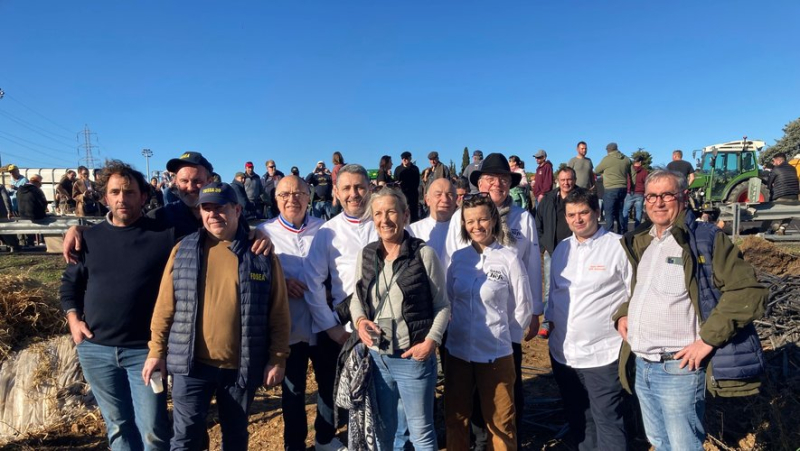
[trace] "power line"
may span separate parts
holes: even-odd
[[[25,145],[8,138],[1,136],[0,135],[0,139],[2,139],[13,143],[19,146],[26,148],[30,150],[39,151],[38,149]],[[71,164],[75,162],[62,157],[57,157],[50,155],[43,155],[57,160],[61,160],[63,162],[67,162]]]
[[[69,132],[73,132],[71,130],[63,126],[48,118],[42,114],[13,97],[13,96],[6,94],[5,98],[6,97],[14,101],[29,110],[43,118],[49,122]]]
[[[35,146],[38,148],[48,149],[60,153],[67,151],[63,149],[58,149],[43,145],[14,135],[4,131],[0,130],[0,133],[4,134],[20,141],[26,142]],[[71,150],[75,150],[74,146]],[[39,149],[34,149],[37,150]]]
[[[49,162],[44,162],[40,160],[28,158],[28,157],[18,155],[5,151],[1,151],[0,155],[5,156],[10,156],[15,158],[19,160],[28,161],[36,163],[42,165],[41,167],[45,168],[51,166],[57,166],[52,164]]]
[[[63,139],[71,139],[65,136],[53,133],[43,128],[30,123],[22,119],[18,118],[11,114],[5,111],[0,110],[0,115],[2,115],[24,127],[44,137],[63,145],[68,145],[64,143],[44,134],[36,129],[38,129],[50,134],[57,136]]]

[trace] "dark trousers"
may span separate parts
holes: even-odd
[[[339,346],[328,337],[327,333],[323,332],[317,335],[317,345],[311,346],[307,343],[301,342],[290,346],[291,352],[287,362],[285,376],[282,386],[282,405],[284,421],[284,449],[288,451],[306,450],[305,442],[308,430],[305,405],[306,380],[309,358],[312,363],[318,388],[316,416],[314,424],[316,442],[323,444],[330,443],[335,434],[333,402],[333,389]]]
[[[627,218],[623,218],[623,212],[624,201],[627,194],[627,188],[615,188],[611,189],[605,189],[603,197],[603,206],[605,218],[605,229],[612,232],[615,219],[619,224],[617,232],[621,232],[623,228],[627,228],[627,226],[622,226],[624,220],[627,225]]]
[[[194,362],[191,370],[188,375],[174,375],[172,392],[173,406],[174,435],[171,442],[171,451],[182,450],[193,451],[202,449],[204,438],[207,430],[206,419],[212,396],[216,398],[222,434],[222,447],[227,451],[248,449],[248,415],[257,387],[243,388],[236,385],[238,369],[223,369]]]
[[[522,418],[524,414],[524,409],[525,401],[521,369],[522,363],[522,344],[512,342],[513,360],[516,377],[514,386],[515,421],[517,433],[517,445],[518,449],[522,449],[521,437],[522,425]],[[488,441],[489,437],[476,391],[472,418],[470,419],[471,433],[474,440],[474,450],[478,451],[487,449]]]
[[[627,450],[627,442],[623,416],[624,406],[623,390],[620,384],[618,373],[618,361],[601,367],[576,369],[558,362],[550,355],[553,372],[561,394],[569,426],[569,431],[581,451],[592,450]]]

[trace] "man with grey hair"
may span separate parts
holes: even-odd
[[[757,393],[764,364],[760,343],[752,322],[763,314],[768,292],[758,281],[753,268],[723,232],[712,224],[697,221],[694,213],[686,208],[688,182],[681,174],[661,170],[650,173],[645,182],[645,207],[653,226],[646,229],[638,229],[623,236],[623,246],[636,272],[630,300],[622,304],[613,316],[617,329],[624,341],[620,357],[620,376],[623,387],[630,392],[633,373],[636,379],[635,391],[642,409],[644,426],[649,441],[657,449],[702,449],[705,436],[703,420],[706,389],[716,396],[743,396]]]
[[[350,335],[332,308],[341,303],[354,292],[356,284],[356,261],[359,251],[370,242],[377,241],[378,236],[371,218],[365,217],[369,196],[369,178],[365,168],[357,164],[346,164],[338,171],[334,194],[342,207],[342,214],[337,215],[320,227],[311,244],[307,257],[304,261],[305,284],[308,288],[305,298],[312,318],[311,333],[317,333],[318,347],[333,358],[315,366],[318,380],[322,379],[330,383],[331,392],[321,393],[324,403],[318,405],[319,412],[333,425],[333,413],[332,390],[336,367],[336,359],[342,346]],[[315,446],[316,450],[335,451],[346,449],[334,435],[335,428],[326,436],[317,435]],[[330,276],[332,302],[328,303],[324,281]]]

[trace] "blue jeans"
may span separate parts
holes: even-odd
[[[620,232],[623,228],[627,228],[627,222],[622,222],[628,220],[623,218],[622,213],[625,197],[627,193],[627,188],[614,188],[612,189],[605,189],[603,197],[605,220],[605,224],[604,228],[608,231],[612,231],[615,219],[618,223]]]
[[[398,402],[402,398],[411,442],[417,451],[430,450],[438,450],[436,434],[434,426],[434,405],[437,376],[436,355],[432,354],[425,362],[401,358],[399,351],[392,355],[383,355],[371,350],[370,354],[374,364],[372,375],[376,391],[379,419],[376,434],[379,450],[392,450],[398,426]]]
[[[156,395],[149,386],[144,383],[141,376],[143,367],[149,351],[145,348],[131,348],[100,345],[85,340],[76,347],[84,376],[89,384],[96,399],[107,428],[108,441],[112,450],[168,450],[171,432],[170,423],[167,412],[166,391]]]
[[[332,203],[329,201],[314,201],[312,208],[312,215],[317,218],[322,218],[326,220],[332,218]]]
[[[638,228],[641,223],[644,199],[643,194],[638,194],[630,193],[625,197],[622,215],[625,220],[622,224],[623,234],[628,232],[628,223],[629,213],[632,207],[635,209],[634,228]]]
[[[207,430],[206,419],[212,396],[216,398],[222,434],[222,449],[229,451],[239,450],[244,451],[248,449],[249,432],[247,428],[249,411],[257,387],[242,388],[236,384],[238,377],[238,369],[223,369],[199,363],[195,361],[188,375],[173,375],[173,383],[172,396],[173,402],[174,436],[171,443],[171,450],[200,450]]]
[[[706,385],[705,386],[706,369],[690,370],[686,367],[679,369],[680,360],[652,363],[637,357],[635,391],[640,403],[646,434],[650,443],[659,451],[680,450],[702,450],[705,437],[703,421]]]

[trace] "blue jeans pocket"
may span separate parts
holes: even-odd
[[[704,368],[693,369],[695,370],[690,369],[688,363],[682,368],[680,368],[681,360],[677,360],[673,361],[669,361],[662,364],[664,372],[667,374],[674,376],[679,376],[683,375],[686,376],[695,375]]]

